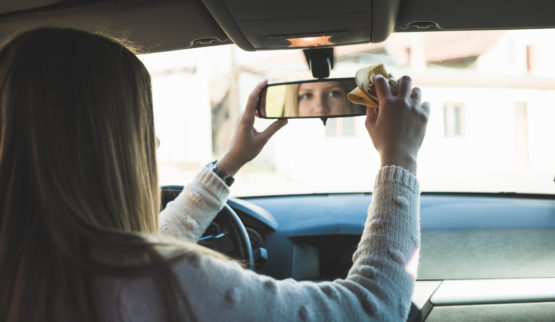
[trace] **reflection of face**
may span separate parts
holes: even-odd
[[[320,82],[304,83],[299,86],[298,93],[298,102],[299,116],[335,115],[341,115],[346,113],[347,106],[346,95],[344,90],[337,81],[332,81],[328,82]]]

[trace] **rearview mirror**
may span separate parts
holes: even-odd
[[[325,118],[336,117],[357,116],[366,114],[366,107],[362,105],[357,105],[350,102],[345,95],[357,86],[353,78],[338,78],[334,79],[310,80],[283,83],[268,84],[260,95],[258,109],[258,115],[263,118]]]

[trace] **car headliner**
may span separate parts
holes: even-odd
[[[4,41],[15,33],[42,26],[52,26],[69,27],[91,31],[103,31],[116,36],[123,37],[140,45],[145,52],[156,52],[231,43],[235,42],[244,49],[250,50],[267,48],[249,48],[241,29],[233,28],[234,22],[223,19],[221,14],[214,11],[214,4],[225,9],[234,8],[248,8],[249,14],[255,17],[265,10],[272,10],[278,6],[278,2],[271,3],[255,0],[197,0],[185,1],[163,0],[115,1],[74,0],[3,0],[0,4],[0,41]],[[340,2],[346,5],[367,5],[372,20],[369,41],[381,41],[387,37],[390,32],[446,30],[498,29],[540,28],[555,27],[555,21],[552,14],[555,10],[555,3],[551,0],[532,0],[526,1],[510,0],[476,0],[456,1],[434,0],[347,0]],[[312,2],[317,4],[320,16],[326,7],[337,7],[337,0],[320,0]],[[311,2],[298,3],[290,0],[279,0],[280,5],[296,8],[301,5],[307,7]],[[291,28],[302,30],[306,25],[306,20],[302,18],[289,22],[295,25]],[[227,16],[238,21],[249,17],[233,16],[228,11]],[[283,25],[284,19],[275,19],[275,25]],[[360,24],[360,21],[352,21],[351,24]],[[328,12],[329,17],[333,17],[333,12]],[[266,25],[273,23],[265,21]]]

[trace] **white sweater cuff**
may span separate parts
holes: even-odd
[[[375,189],[379,186],[386,182],[390,182],[400,184],[414,192],[419,192],[419,183],[414,174],[407,170],[399,166],[393,165],[382,167],[378,173],[377,177],[375,181]]]

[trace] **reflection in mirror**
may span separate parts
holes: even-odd
[[[362,115],[366,115],[366,106],[352,104],[347,99],[345,95],[357,86],[353,78],[343,78],[341,79],[333,79],[302,81],[292,83],[270,84],[261,94],[259,106],[259,116],[266,118],[292,118],[315,117],[332,117]]]

